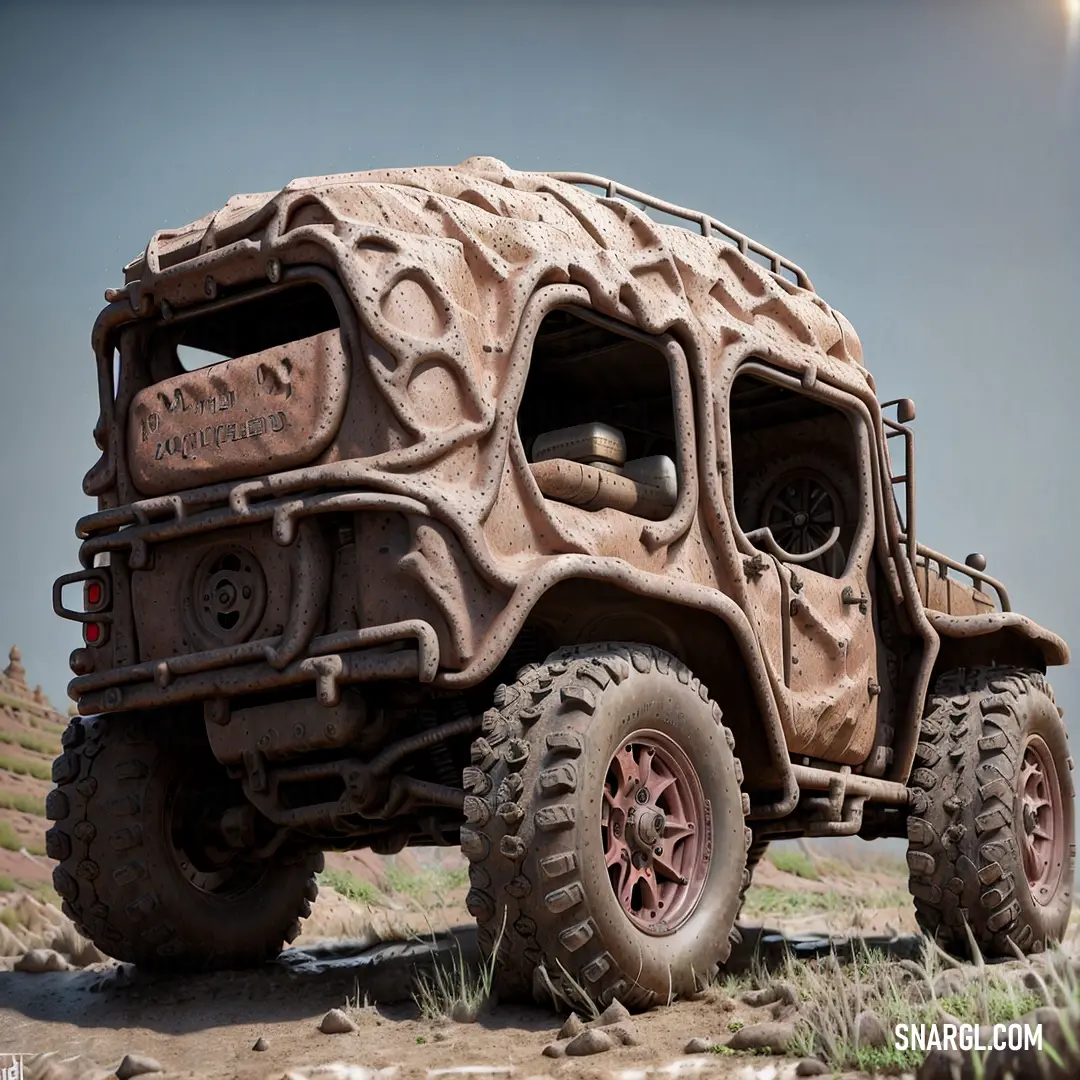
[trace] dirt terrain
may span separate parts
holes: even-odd
[[[914,1075],[923,1055],[899,1054],[881,1036],[895,1021],[952,1018],[985,1023],[1019,1016],[1048,1001],[1058,1006],[1080,1001],[1073,943],[1045,963],[1011,962],[982,975],[974,965],[952,966],[924,952],[907,891],[906,868],[899,858],[856,841],[773,845],[758,867],[740,922],[742,936],[723,975],[696,998],[632,1018],[616,1014],[568,1021],[555,1010],[494,1002],[486,995],[491,973],[479,962],[471,919],[466,910],[467,866],[456,850],[418,850],[384,858],[365,852],[328,855],[318,900],[300,938],[274,963],[253,971],[181,976],[151,976],[102,956],[60,912],[43,846],[48,770],[66,721],[27,681],[14,649],[0,687],[0,1064],[21,1052],[25,1080],[135,1076],[352,1080],[448,1076],[642,1080],[675,1076],[775,1079],[812,1074],[807,1054],[824,1060],[829,1076]],[[882,1022],[876,1040],[864,1017],[869,1012]],[[938,1077],[929,1062],[919,1079]]]
[[[475,946],[464,907],[464,864],[451,859],[423,864],[397,858],[373,872],[358,860],[329,869],[303,936],[274,964],[254,972],[178,977],[148,977],[107,960],[36,975],[13,970],[0,975],[0,1047],[54,1058],[27,1058],[37,1075],[108,1075],[128,1053],[153,1057],[169,1076],[278,1077],[287,1072],[308,1076],[334,1062],[370,1069],[398,1068],[398,1077],[427,1076],[431,1070],[479,1065],[506,1075],[572,1077],[647,1074],[681,1060],[697,1076],[739,1076],[744,1068],[785,1059],[683,1054],[688,1039],[728,1037],[738,1025],[769,1018],[770,1008],[740,1004],[720,984],[694,1001],[682,1002],[631,1020],[635,1045],[612,1049],[602,1056],[554,1059],[542,1053],[556,1038],[564,1018],[547,1009],[506,1006],[486,1007],[473,1024],[422,1015],[414,999],[411,975],[433,935],[441,963],[456,976],[459,957],[472,966]],[[802,933],[858,927],[864,932],[910,930],[913,920],[895,871],[857,872],[844,863],[827,863],[814,880],[784,871],[766,860],[749,898],[746,937],[754,940],[765,906],[771,927]],[[0,926],[9,931],[0,952],[15,952],[11,930],[20,920],[39,927],[59,913],[14,893],[0,912]],[[318,1029],[325,1013],[341,1007],[356,1025],[357,1030],[329,1036]],[[73,947],[61,931],[18,931],[27,943],[56,941],[56,951]],[[454,942],[443,932],[450,926],[466,927]],[[379,938],[405,940],[404,946],[378,946]],[[251,1049],[261,1037],[269,1049]]]

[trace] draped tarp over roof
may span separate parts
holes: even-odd
[[[266,255],[305,240],[332,249],[341,275],[359,301],[376,335],[381,317],[421,337],[465,334],[478,349],[501,350],[513,340],[525,304],[539,285],[566,281],[586,287],[593,307],[656,333],[683,325],[724,348],[736,342],[753,343],[755,354],[788,361],[787,365],[834,372],[840,382],[865,383],[860,342],[850,324],[815,293],[774,274],[727,241],[656,221],[624,200],[596,195],[544,173],[518,172],[493,158],[472,158],[458,166],[377,170],[295,180],[280,192],[235,196],[220,210],[182,228],[157,232],[145,253],[126,268],[127,280],[154,278],[173,266],[246,238],[258,242]],[[392,352],[409,343],[383,339]]]

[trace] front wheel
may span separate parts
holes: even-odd
[[[581,1007],[583,995],[602,1006],[617,998],[633,1009],[695,992],[728,955],[748,845],[739,763],[733,753],[733,740],[705,687],[675,658],[649,645],[601,644],[557,650],[543,665],[525,669],[514,684],[500,689],[472,751],[472,764],[465,774],[467,827],[462,830],[462,847],[471,864],[469,907],[480,923],[481,948],[500,952],[496,975],[501,993],[534,996]]]
[[[214,825],[230,807],[244,804],[243,795],[212,756],[200,721],[168,713],[149,715],[120,715],[72,719],[63,737],[64,752],[53,765],[54,790],[47,796],[46,813],[54,823],[46,835],[48,854],[59,863],[52,876],[66,913],[105,954],[152,968],[214,969],[244,967],[272,958],[297,935],[317,893],[314,874],[323,867],[323,854],[281,851],[264,859],[228,845]]]
[[[938,681],[929,714],[923,720],[911,782],[914,798],[908,824],[910,885],[920,926],[946,950],[965,957],[971,953],[969,935],[982,955],[1004,957],[1039,951],[1061,940],[1071,912],[1074,865],[1074,795],[1066,731],[1044,675],[1036,671],[997,667],[948,673]]]

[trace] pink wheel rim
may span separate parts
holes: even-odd
[[[705,800],[698,776],[687,755],[668,737],[657,731],[639,731],[630,736],[610,758],[605,782],[601,824],[606,863],[612,888],[619,905],[634,924],[648,934],[661,935],[672,932],[690,916],[702,895],[711,855],[709,804]]]
[[[1033,898],[1040,904],[1049,904],[1055,898],[1064,860],[1064,822],[1060,785],[1053,757],[1045,741],[1039,735],[1032,735],[1025,741],[1019,777],[1019,825],[1024,869]]]

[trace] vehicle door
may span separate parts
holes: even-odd
[[[816,759],[853,765],[863,763],[873,746],[878,704],[877,654],[872,607],[874,516],[869,432],[859,412],[842,393],[825,387],[807,392],[797,380],[754,362],[743,365],[732,384],[728,404],[727,450],[731,466],[725,487],[736,540],[743,552],[748,614],[756,626],[785,721],[790,752]]]

